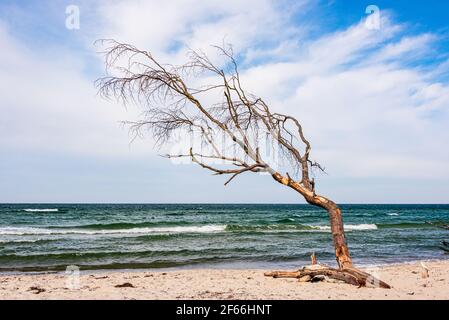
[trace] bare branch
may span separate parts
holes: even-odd
[[[313,190],[308,171],[314,168],[325,171],[318,163],[309,160],[311,145],[305,137],[302,127],[298,120],[291,116],[271,112],[265,101],[246,92],[243,88],[237,64],[231,46],[214,47],[225,60],[224,65],[220,67],[211,61],[207,55],[200,51],[191,51],[188,55],[189,60],[186,64],[179,66],[159,63],[150,52],[140,50],[133,46],[106,39],[99,42],[107,47],[104,52],[107,70],[114,74],[97,80],[97,86],[101,95],[109,98],[113,97],[125,104],[136,103],[146,106],[143,119],[135,122],[127,122],[134,137],[143,136],[143,130],[149,131],[159,146],[169,141],[174,133],[182,130],[201,132],[201,143],[206,145],[212,153],[202,158],[228,161],[243,168],[237,169],[219,169],[199,160],[200,154],[189,153],[177,156],[189,156],[192,161],[218,174],[232,174],[231,180],[236,176],[244,172],[259,172],[263,169],[273,175],[276,171],[261,154],[258,140],[261,135],[266,135],[271,142],[279,146],[284,160],[288,162],[295,172],[301,172],[300,182],[307,190]],[[196,88],[187,84],[187,78],[202,73],[207,73],[218,78],[220,82]],[[216,139],[219,133],[224,134],[238,152],[239,156],[227,156],[220,149]],[[203,95],[220,91],[224,101],[209,106],[202,103]],[[248,164],[246,159],[252,160],[253,164]],[[301,144],[304,151],[301,154]],[[293,124],[294,130],[289,129]]]

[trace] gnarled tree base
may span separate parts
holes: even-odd
[[[313,281],[318,276],[325,276],[329,278],[339,280],[349,284],[355,285],[360,287],[369,286],[391,289],[390,285],[382,281],[363,271],[354,268],[336,269],[321,265],[316,264],[314,265],[308,266],[296,271],[274,271],[266,273],[263,275],[275,278],[295,278],[305,282]]]

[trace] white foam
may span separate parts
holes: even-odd
[[[350,225],[344,225],[344,226],[345,231],[360,230],[376,230],[378,229],[377,225],[373,224],[366,224],[352,225],[348,224]],[[309,226],[312,227],[314,229],[326,231],[330,231],[332,227],[328,226]]]
[[[387,215],[392,216],[397,216],[400,214],[396,213],[387,213]]]
[[[28,240],[0,240],[0,243],[32,243],[42,241],[42,239],[32,239]]]
[[[0,228],[0,235],[41,235],[64,234],[84,234],[88,235],[103,234],[140,234],[163,233],[210,233],[224,231],[226,226],[220,225],[207,225],[203,226],[186,226],[170,227],[148,228],[141,228],[102,230],[68,229],[49,229],[41,228],[19,227],[6,227]]]
[[[25,209],[22,211],[29,212],[58,212],[58,209]]]

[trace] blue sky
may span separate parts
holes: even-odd
[[[224,178],[216,177],[192,164],[177,165],[157,155],[163,151],[154,150],[151,137],[130,144],[130,137],[118,122],[138,117],[139,107],[124,108],[113,102],[104,101],[97,96],[93,81],[104,74],[99,48],[93,45],[94,39],[111,37],[150,50],[163,61],[177,63],[185,61],[186,46],[206,50],[225,39],[233,44],[242,64],[245,85],[253,92],[269,101],[273,109],[291,113],[303,122],[307,135],[314,145],[313,156],[327,167],[328,174],[317,177],[319,192],[341,203],[449,203],[449,129],[449,30],[447,21],[448,1],[358,1],[354,0],[314,1],[192,1],[15,1],[1,0],[0,5],[0,112],[0,202],[304,202],[297,194],[278,185],[267,176],[243,175],[227,187],[223,187]],[[77,5],[80,9],[80,30],[68,30],[65,26],[67,5]],[[381,28],[373,30],[367,27],[365,8],[375,4],[380,10]]]

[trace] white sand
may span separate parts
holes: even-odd
[[[38,274],[0,275],[0,299],[449,299],[449,260],[443,261],[424,262],[430,269],[429,278],[424,279],[420,276],[422,268],[419,262],[410,264],[394,265],[368,270],[391,285],[393,289],[367,288],[359,288],[347,284],[323,282],[317,283],[300,283],[294,279],[275,279],[262,276],[265,270],[185,270],[165,272],[142,271],[136,272],[129,271],[97,272],[90,274],[82,274],[79,279],[80,289],[70,289],[66,288],[72,278],[68,279],[64,273],[56,274]],[[122,288],[114,286],[130,282],[134,287]],[[35,287],[45,290],[39,293],[30,287]]]

